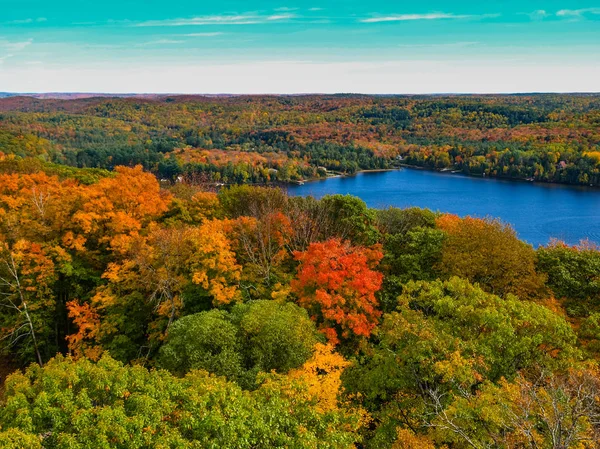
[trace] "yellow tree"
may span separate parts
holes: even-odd
[[[316,399],[318,409],[322,411],[328,411],[335,410],[338,406],[338,401],[339,397],[342,392],[342,385],[341,376],[345,368],[351,364],[342,356],[334,351],[334,347],[330,344],[317,343],[315,346],[315,354],[303,366],[295,370],[289,371],[288,376],[292,379],[296,379],[302,381],[306,386],[306,393]]]
[[[128,328],[146,329],[150,334],[151,340],[162,339],[175,319],[180,316],[185,304],[185,291],[194,284],[201,288],[214,304],[225,304],[239,299],[239,282],[242,268],[236,263],[235,255],[224,230],[225,223],[213,219],[197,227],[178,227],[166,228],[155,225],[150,226],[148,236],[139,236],[132,238],[123,259],[109,264],[103,276],[108,282],[106,286],[99,288],[92,301],[93,308],[99,315],[100,326],[93,334],[82,332],[82,327],[71,339],[79,344],[81,340],[94,339],[99,343],[127,333]],[[141,302],[151,308],[146,312],[140,310]],[[140,335],[131,339],[141,345]],[[122,316],[130,313],[129,320],[123,320]]]
[[[55,266],[47,251],[38,244],[20,240],[13,244],[0,240],[0,304],[3,310],[0,318],[2,339],[8,342],[9,347],[17,347],[18,351],[24,359],[28,359],[31,353],[39,364],[43,365],[42,348],[47,342],[52,331],[52,318],[55,306],[54,300],[51,290],[51,286],[55,278]]]
[[[161,191],[157,179],[150,173],[144,172],[140,165],[134,168],[120,167],[115,168],[116,176],[103,179],[86,189],[86,195],[82,209],[74,214],[73,220],[79,225],[88,236],[92,237],[100,244],[106,245],[115,252],[126,252],[132,241],[144,227],[163,213],[167,211],[172,197],[167,193]]]
[[[511,227],[497,220],[469,218],[462,219],[453,215],[444,215],[437,219],[437,226],[448,235],[443,244],[442,257],[439,267],[448,277],[459,276],[479,285],[487,291],[501,296],[511,293],[525,299],[539,298],[544,292],[544,277],[538,274],[535,267],[536,254],[531,246],[519,240]]]
[[[74,238],[76,234],[71,218],[81,205],[81,195],[84,190],[76,181],[69,179],[62,181],[43,172],[31,174],[6,174],[0,175],[0,231],[10,240],[14,241],[20,238],[24,238],[31,241],[59,241],[69,232]]]

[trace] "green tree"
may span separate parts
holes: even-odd
[[[600,252],[596,247],[586,244],[572,247],[556,242],[546,247],[541,247],[537,252],[537,265],[539,270],[548,276],[547,284],[558,299],[563,299],[568,313],[573,316],[585,317],[592,312],[600,310]]]
[[[170,329],[165,343],[161,348],[158,360],[158,365],[181,377],[193,369],[202,369],[232,379],[237,379],[242,375],[243,367],[242,345],[238,333],[238,329],[230,320],[227,312],[219,310],[213,310],[184,317],[174,322]]]
[[[203,369],[216,374],[225,376],[247,388],[255,388],[257,373],[274,371],[284,373],[301,365],[310,358],[314,350],[314,345],[321,340],[313,322],[309,319],[306,311],[292,303],[279,303],[275,301],[262,300],[237,305],[229,312],[213,310],[185,317],[175,322],[170,329],[166,342],[161,349],[158,361],[159,365],[178,375],[182,375],[193,369]]]
[[[375,211],[366,207],[366,203],[357,197],[349,195],[338,195],[328,195],[322,198],[320,202],[321,206],[325,212],[331,225],[329,231],[327,238],[337,237],[343,240],[348,240],[356,245],[371,245],[379,241],[380,235],[375,223]]]
[[[33,365],[24,373],[15,373],[6,381],[6,399],[0,410],[0,445],[7,447],[58,449],[98,449],[229,448],[248,449],[260,447],[346,449],[358,441],[357,430],[360,422],[356,413],[347,409],[319,410],[302,384],[282,376],[271,376],[257,391],[247,392],[235,384],[199,371],[193,371],[183,378],[178,378],[165,371],[151,371],[139,366],[125,366],[105,355],[95,364],[84,358],[76,361],[60,356],[52,360],[43,368]]]
[[[437,268],[441,260],[443,243],[445,236],[442,230],[435,229],[436,214],[428,210],[416,208],[402,209],[390,208],[377,212],[377,225],[381,231],[384,253],[384,257],[380,265],[380,269],[385,275],[383,287],[379,295],[382,308],[385,312],[393,311],[397,305],[397,298],[402,292],[403,285],[412,280],[435,280],[440,274]]]
[[[566,367],[579,355],[575,347],[576,337],[570,325],[562,318],[543,306],[530,302],[522,301],[512,295],[502,298],[488,293],[464,280],[455,277],[447,281],[419,282],[408,283],[399,301],[398,311],[385,315],[374,346],[367,349],[356,365],[348,369],[344,376],[344,383],[349,393],[362,397],[367,408],[375,414],[382,423],[380,430],[390,438],[399,424],[417,429],[432,413],[432,400],[434,396],[442,398],[442,407],[455,396],[477,389],[486,380],[497,382],[502,378],[513,379],[520,370],[532,367],[542,367],[550,371]]]

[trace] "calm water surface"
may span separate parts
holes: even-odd
[[[361,173],[353,177],[335,178],[307,183],[301,186],[291,186],[287,189],[291,195],[311,195],[319,198],[327,194],[350,194],[360,197],[372,208],[383,208],[388,206],[405,207],[414,206],[466,216],[484,217],[489,216],[500,218],[514,227],[520,238],[536,246],[548,243],[551,238],[557,238],[574,245],[584,238],[600,244],[600,189],[570,186],[476,178],[450,174],[410,169],[402,169],[385,172],[373,172]]]

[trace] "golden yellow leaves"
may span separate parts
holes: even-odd
[[[191,231],[191,239],[195,250],[191,260],[193,277],[193,282],[205,288],[211,295],[215,304],[225,304],[240,299],[238,284],[241,277],[241,266],[237,264],[235,254],[224,230],[226,223],[216,220],[212,220]]]
[[[413,431],[406,429],[399,428],[397,431],[397,439],[392,446],[392,449],[437,449],[433,443],[428,437],[421,435],[416,435]]]
[[[334,351],[334,347],[330,344],[317,344],[315,347],[315,352],[312,358],[305,363],[301,368],[291,371],[288,375],[290,378],[299,380],[306,384],[308,394],[312,396],[316,399],[318,409],[323,412],[336,409],[338,405],[338,396],[341,392],[342,387],[341,376],[344,370],[350,363],[342,356]]]

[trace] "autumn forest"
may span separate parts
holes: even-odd
[[[600,185],[600,97],[592,95],[464,96],[447,97],[330,95],[322,96],[93,98],[64,100],[15,97],[0,99],[0,449],[184,448],[479,449],[600,449],[600,249],[588,241],[572,247],[557,240],[536,249],[519,239],[511,226],[498,220],[463,217],[416,208],[369,209],[358,197],[331,194],[322,198],[288,196],[282,185],[318,177],[411,165],[434,170],[449,169],[476,176],[513,178],[572,184]]]
[[[446,169],[474,175],[587,185],[600,185],[600,96],[540,94],[507,96],[367,96],[361,95],[200,97],[196,96],[150,96],[138,98],[37,99],[28,97],[0,98],[0,152],[9,155],[41,157],[48,161],[75,167],[101,168],[140,165],[168,181],[183,176],[192,179],[225,184],[287,182],[326,176],[331,173],[352,174],[360,170],[392,168],[401,164],[439,170]]]

